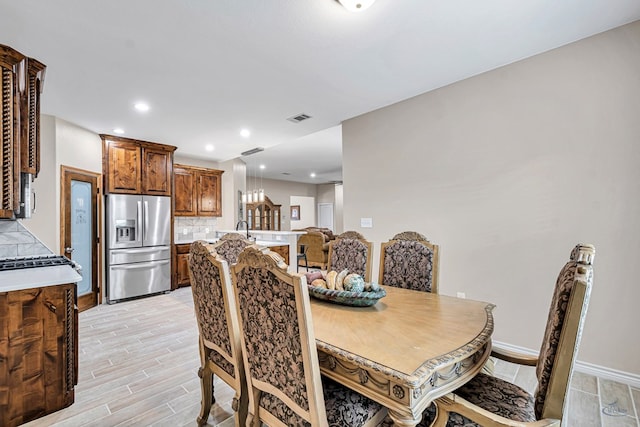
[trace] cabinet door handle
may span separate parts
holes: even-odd
[[[70,247],[65,247],[65,253],[72,253],[74,250],[74,248]]]
[[[51,312],[56,313],[57,307],[52,303],[48,301],[45,301],[44,303]]]

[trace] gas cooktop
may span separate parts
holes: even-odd
[[[65,256],[51,254],[53,255],[47,255],[28,257],[24,257],[4,259],[0,259],[0,271],[6,271],[33,268],[67,265],[73,266],[73,262]]]

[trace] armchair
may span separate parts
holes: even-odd
[[[316,427],[341,426],[359,427],[376,426],[388,412],[381,405],[333,381],[321,378],[306,279],[301,275],[287,273],[287,265],[274,253],[265,248],[250,246],[240,254],[238,262],[232,268],[235,279],[234,288],[240,321],[241,339],[249,392],[249,417],[247,425],[257,427],[264,423],[270,426],[284,427],[293,426],[312,426]]]
[[[213,250],[230,265],[236,263],[239,253],[247,246],[254,244],[244,236],[238,233],[227,233],[222,236],[219,241],[215,243],[211,246]]]
[[[328,266],[327,269],[339,271],[346,269],[351,273],[356,273],[363,277],[365,282],[370,282],[371,278],[371,267],[372,243],[366,240],[362,234],[354,231],[347,231],[337,236],[335,240],[329,242]]]
[[[380,284],[429,292],[438,293],[439,246],[429,242],[425,236],[416,232],[409,231],[397,234],[387,242],[381,243],[381,249],[379,273]]]
[[[308,266],[314,266],[323,269],[327,268],[329,246],[325,236],[322,232],[312,231],[300,236],[298,240],[298,253],[302,253],[301,246],[304,245],[306,253]]]
[[[536,367],[538,385],[534,396],[529,395],[526,391],[506,381],[482,373],[453,393],[436,400],[437,411],[427,410],[420,426],[428,426],[435,417],[434,426],[446,427],[479,425],[488,426],[560,426],[562,420],[570,382],[591,291],[593,274],[592,264],[596,249],[591,245],[579,244],[572,251],[569,260],[559,274],[552,299],[546,328],[539,356],[535,357],[497,350],[492,351],[493,356],[512,362]]]
[[[237,312],[227,262],[212,251],[212,246],[202,241],[197,241],[191,244],[189,262],[189,267],[194,306],[199,332],[199,346],[201,366],[198,372],[201,384],[201,410],[197,419],[198,425],[205,425],[214,401],[213,376],[216,375],[235,390],[234,405],[236,412],[236,427],[243,426],[247,415],[248,399],[244,367],[242,361]]]

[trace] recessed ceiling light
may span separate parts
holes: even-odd
[[[267,167],[263,164],[262,164],[258,167],[261,169],[265,169]]]
[[[113,128],[113,133],[118,134],[123,134],[126,132],[121,128],[115,128],[114,130]]]
[[[134,106],[135,109],[140,112],[145,112],[149,111],[150,108],[148,104],[144,102],[137,102]]]
[[[316,174],[312,172],[310,175],[311,178],[315,178],[316,176]]]
[[[251,132],[247,129],[242,129],[240,132],[240,136],[245,137],[243,138],[248,138],[251,134]]]
[[[207,144],[205,147],[205,150],[210,152],[213,151],[214,151],[215,147],[211,144]]]

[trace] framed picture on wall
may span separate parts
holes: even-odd
[[[294,205],[290,206],[290,218],[292,221],[295,220],[300,220],[300,206],[298,205]]]

